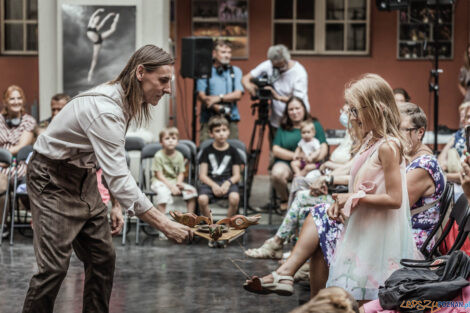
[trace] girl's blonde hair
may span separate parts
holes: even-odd
[[[363,122],[368,124],[375,135],[381,138],[385,138],[387,142],[390,137],[398,138],[399,142],[400,155],[403,155],[403,149],[406,139],[400,131],[400,126],[401,120],[399,111],[396,104],[392,88],[382,77],[376,74],[365,74],[358,80],[350,83],[345,92],[345,99],[350,108],[354,107],[357,111],[358,117]],[[351,134],[355,142],[353,150],[356,153],[364,143],[367,134],[363,134],[358,125],[353,122]]]
[[[4,91],[3,96],[4,106],[0,114],[4,115],[4,116],[8,114],[8,105],[7,103],[10,96],[13,91],[18,91],[23,101],[21,112],[21,116],[22,115],[26,112],[24,108],[26,100],[24,92],[22,88],[16,85],[11,85]]]
[[[300,307],[290,312],[291,313],[359,313],[359,309],[358,305],[356,301],[348,292],[343,289],[339,287],[331,287],[320,290],[317,295],[308,302]]]

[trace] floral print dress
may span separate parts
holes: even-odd
[[[412,210],[433,202],[440,198],[445,188],[445,181],[444,174],[435,157],[431,155],[422,155],[412,161],[407,167],[407,172],[420,168],[426,171],[434,181],[435,189],[434,193],[430,196],[426,197],[422,197],[410,208]],[[418,249],[420,249],[430,233],[437,223],[439,219],[439,204],[437,204],[427,210],[412,216],[411,221],[414,240]],[[431,248],[434,244],[433,240],[429,248]]]

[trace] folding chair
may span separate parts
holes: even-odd
[[[243,214],[247,216],[247,209],[248,205],[247,200],[248,200],[247,195],[247,186],[246,181],[248,174],[248,165],[247,167],[248,158],[246,152],[246,148],[243,142],[233,139],[228,140],[230,145],[237,149],[242,162],[243,167],[241,172],[242,176],[239,184],[240,196],[243,200]],[[213,140],[206,140],[200,145],[198,154],[196,158],[196,186],[199,186],[199,179],[198,175],[199,173],[199,169],[200,159],[205,148],[206,148],[212,144]]]
[[[190,178],[191,176],[191,181],[196,179],[195,176],[195,163],[197,152],[197,148],[196,144],[193,141],[189,140],[183,139],[178,142],[186,145],[190,148],[191,152],[191,158],[192,172],[191,170],[188,174]],[[188,183],[190,183],[189,177],[188,179]]]
[[[139,171],[139,185],[143,193],[150,198],[153,203],[153,198],[157,194],[150,189],[150,178],[152,177],[152,173],[151,162],[156,152],[157,152],[163,148],[160,143],[151,143],[153,144],[148,144],[142,149],[141,156],[140,166]],[[189,172],[193,171],[192,170],[191,157],[191,152],[190,148],[186,145],[182,143],[178,143],[176,150],[180,152],[185,159],[189,161]],[[136,227],[136,244],[139,244],[140,240],[140,230],[141,226],[149,226],[145,223],[138,219],[137,218]],[[143,228],[144,232],[148,235],[155,235],[144,228]]]
[[[470,232],[470,223],[469,219],[470,215],[470,208],[465,194],[462,194],[457,201],[450,212],[449,219],[442,233],[436,241],[434,246],[427,257],[423,260],[402,259],[400,262],[401,265],[408,267],[428,267],[432,262],[435,256],[439,255],[438,248],[443,241],[449,233],[451,229],[455,221],[459,228],[459,233],[453,245],[447,254],[451,254],[452,252],[460,249],[464,242],[464,240],[468,234],[464,235],[467,228]]]
[[[141,137],[137,137],[129,136],[130,137],[126,137],[125,141],[126,159],[129,168],[130,170],[130,159],[129,152],[132,151],[136,151],[141,152],[144,146],[145,146],[145,142]],[[131,224],[130,223],[130,219],[126,211],[124,214],[124,224],[122,234],[122,245],[125,245],[126,241],[126,236],[130,229]]]
[[[0,245],[2,244],[3,238],[3,230],[5,225],[5,221],[7,209],[8,199],[9,201],[10,189],[10,184],[11,174],[12,156],[10,152],[8,150],[0,148],[0,161],[1,163],[5,163],[8,167],[9,168],[7,176],[7,182],[6,191],[0,195],[5,195],[4,205],[3,210],[1,225],[1,229],[0,230],[2,235],[0,237]]]
[[[452,203],[454,195],[454,186],[452,182],[447,182],[444,190],[439,201],[439,219],[435,226],[430,233],[421,247],[420,252],[427,258],[434,256],[428,251],[428,247],[432,240],[435,236],[440,237],[443,227],[444,221],[448,219],[449,217],[450,210],[448,210]]]
[[[28,201],[28,197],[27,191],[17,192],[18,182],[18,173],[16,170],[14,174],[13,189],[13,194],[11,204],[10,236],[10,245],[13,245],[14,228],[21,228],[19,229],[27,228],[31,228],[31,224],[27,222],[27,216],[26,211],[22,222],[21,218],[19,204],[19,199],[21,198]],[[28,157],[33,151],[33,147],[31,144],[20,149],[17,154],[16,159],[17,165],[26,161]],[[19,223],[15,224],[15,211]],[[30,203],[27,201],[23,201],[23,203]]]

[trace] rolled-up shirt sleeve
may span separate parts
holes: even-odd
[[[149,199],[142,192],[137,185],[127,166],[125,155],[125,128],[126,122],[124,118],[111,113],[103,113],[91,122],[85,132],[93,148],[98,163],[103,171],[103,175],[112,194],[124,208],[126,208],[130,215],[139,215],[146,212],[153,206]]]

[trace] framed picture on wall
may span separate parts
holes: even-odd
[[[232,45],[232,58],[237,59],[241,59],[248,58],[248,0],[192,0],[192,32],[193,36],[208,36],[214,38],[223,38],[230,41]]]
[[[58,28],[59,83],[58,90],[62,90],[72,96],[97,85],[111,80],[117,77],[131,55],[140,44],[140,0],[113,0],[109,1],[71,0],[58,0]]]

